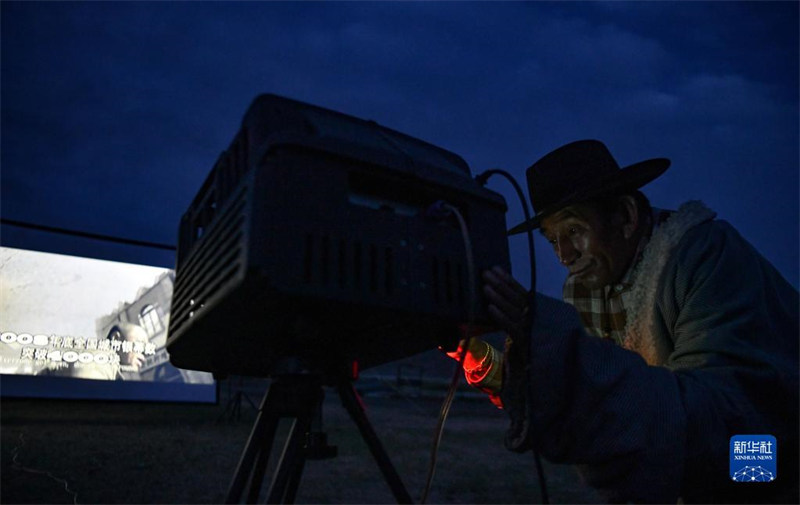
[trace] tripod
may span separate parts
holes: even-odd
[[[247,503],[255,503],[258,498],[275,436],[279,419],[285,417],[294,419],[267,495],[267,503],[294,503],[306,460],[331,458],[336,456],[336,447],[327,446],[325,433],[312,431],[313,426],[321,417],[322,402],[324,398],[323,375],[314,373],[280,375],[274,378],[261,403],[257,417],[229,488],[225,503],[240,503],[243,494],[247,488]],[[412,503],[412,500],[376,434],[368,420],[352,383],[347,377],[341,377],[335,384],[342,403],[359,430],[398,503]]]
[[[254,411],[258,409],[250,397],[243,391],[244,387],[243,376],[238,376],[238,383],[234,393],[232,390],[232,378],[229,378],[228,387],[228,401],[224,410],[217,418],[218,423],[227,418],[228,421],[237,421],[241,419],[241,411],[242,401],[246,400]]]

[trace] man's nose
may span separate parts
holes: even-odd
[[[565,266],[569,266],[580,257],[579,251],[575,248],[570,240],[566,237],[562,238],[560,236],[557,240],[556,252],[560,263]]]

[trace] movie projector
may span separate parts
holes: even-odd
[[[223,152],[180,222],[175,282],[167,347],[174,366],[228,375],[272,376],[283,357],[300,360],[308,367],[329,374],[354,365],[364,369],[458,341],[458,326],[468,321],[470,282],[480,294],[480,271],[494,265],[509,266],[504,198],[474,182],[463,159],[448,151],[368,121],[274,95],[260,95],[254,100],[229,148]],[[433,210],[439,201],[457,209],[467,225],[472,244],[475,276],[469,278],[462,230],[456,218]],[[477,299],[474,309],[477,322],[489,321],[482,301]]]

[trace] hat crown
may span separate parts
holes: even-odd
[[[592,187],[602,180],[619,172],[620,168],[608,149],[602,142],[595,140],[581,140],[560,147],[541,158],[528,169],[527,174],[529,192],[534,211],[538,213],[558,203],[566,196]]]
[[[596,140],[580,140],[563,146],[547,154],[527,169],[526,176],[530,198],[536,215],[525,222],[512,228],[508,233],[511,235],[538,228],[543,218],[567,206],[600,197],[637,189],[661,175],[671,164],[667,158],[655,158],[646,160],[621,168],[603,143]]]

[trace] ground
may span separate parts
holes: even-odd
[[[146,403],[27,399],[3,399],[0,408],[2,489],[0,495],[1,503],[114,503],[167,504],[222,503],[257,413],[245,400],[238,420],[225,415],[228,398],[222,390],[219,404]],[[507,422],[505,414],[480,397],[457,398],[446,424],[429,503],[541,503],[541,496],[532,454],[515,454],[504,449],[502,441]],[[359,433],[333,390],[325,393],[323,427],[331,444],[338,447],[337,458],[306,463],[296,503],[394,503],[394,498]],[[415,503],[419,501],[425,481],[441,398],[366,394],[363,400],[370,420]],[[544,463],[551,503],[597,503],[600,497],[582,484],[572,467]],[[264,488],[268,487],[289,423],[281,423]],[[257,392],[249,391],[248,395],[258,404]]]

